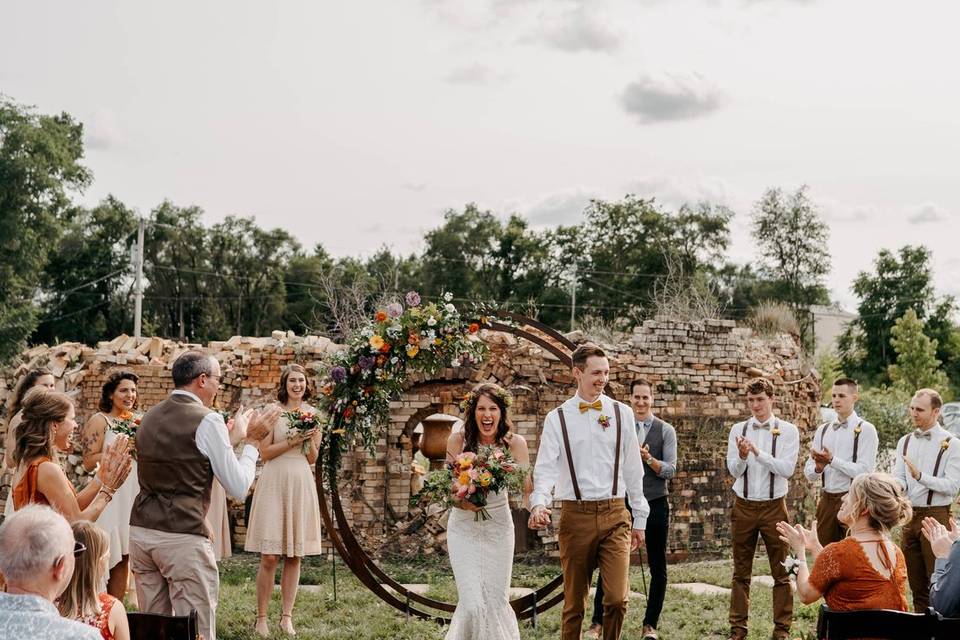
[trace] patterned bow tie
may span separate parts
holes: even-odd
[[[590,409],[594,409],[599,411],[602,410],[602,404],[599,399],[592,403],[580,402],[579,405],[579,412],[584,413]]]
[[[848,424],[845,420],[844,422],[838,422],[833,425],[833,429],[835,430],[839,430],[841,428],[845,428],[849,425]]]
[[[932,430],[924,431],[917,429],[914,433],[914,437],[918,438],[931,439],[932,435]]]
[[[753,426],[755,430],[756,429],[770,429],[770,424],[768,420],[767,422],[761,423],[755,422]]]

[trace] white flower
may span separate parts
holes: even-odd
[[[430,316],[427,321],[428,326],[435,326],[437,322],[436,318],[432,316]]]
[[[366,327],[361,331],[361,335],[366,338],[368,338],[372,336],[374,332],[372,328],[370,327]]]
[[[399,360],[400,359],[396,356],[394,356],[390,358],[390,363],[396,365]]]
[[[453,297],[453,296],[452,292],[446,292],[443,297],[446,302],[448,302],[452,301]]]
[[[449,303],[444,306],[445,310],[449,313],[456,313],[456,307],[452,304]]]
[[[452,367],[457,367],[461,366],[460,360],[454,359],[450,363]]]

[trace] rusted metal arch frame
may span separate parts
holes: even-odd
[[[361,583],[382,600],[405,614],[444,624],[450,622],[448,618],[418,609],[411,602],[426,606],[436,610],[452,613],[456,606],[409,591],[380,568],[366,552],[354,535],[344,512],[335,478],[330,478],[329,487],[332,505],[332,513],[327,503],[323,482],[324,468],[323,461],[318,459],[316,466],[316,481],[318,492],[318,500],[322,518],[331,541],[341,557]],[[494,321],[486,323],[490,328],[524,338],[547,350],[562,362],[570,365],[570,353],[575,345],[559,332],[533,319],[507,311],[498,311],[497,316],[511,324]],[[558,575],[548,583],[531,593],[510,602],[520,620],[533,617],[559,604],[563,599],[563,592],[550,596],[562,583],[562,575]],[[538,335],[525,327],[530,327],[546,336]],[[393,592],[385,588],[385,583]]]

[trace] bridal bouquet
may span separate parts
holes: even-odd
[[[431,472],[425,479],[423,489],[411,499],[411,505],[439,503],[450,507],[463,500],[467,501],[481,509],[475,514],[475,520],[487,520],[492,518],[486,508],[490,492],[512,491],[517,492],[521,491],[527,470],[513,459],[509,451],[497,446],[480,446],[478,453],[467,452],[461,453],[452,463],[448,463],[445,468]]]
[[[141,418],[129,412],[124,412],[115,420],[111,421],[110,429],[118,434],[128,436],[131,456],[136,458],[136,438],[137,432],[140,426]]]
[[[323,424],[320,416],[314,413],[305,413],[298,410],[285,412],[281,415],[287,420],[289,427],[288,436],[288,441],[293,440],[295,436],[304,434],[311,431],[319,430]],[[301,452],[306,454],[309,450],[309,439],[304,439],[301,445]]]

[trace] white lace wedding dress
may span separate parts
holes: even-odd
[[[490,495],[487,509],[492,519],[476,521],[474,512],[456,508],[451,509],[447,527],[447,542],[449,557],[457,587],[459,599],[445,640],[519,640],[520,636],[516,615],[509,603],[514,545],[514,527],[506,493],[502,494]]]

